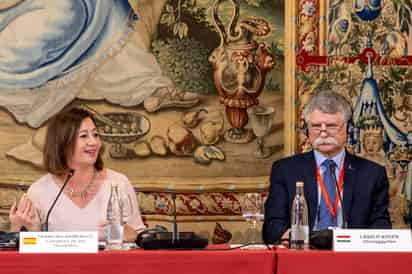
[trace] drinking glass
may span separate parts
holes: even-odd
[[[262,211],[263,205],[262,193],[246,193],[244,199],[244,204],[242,208],[242,215],[245,219],[249,225],[250,237],[249,235],[248,243],[260,243],[261,241],[257,234],[257,226],[258,222],[263,221],[264,216]]]
[[[272,127],[275,111],[274,107],[256,105],[247,109],[249,119],[250,119],[253,131],[257,138],[256,141],[256,148],[253,155],[257,158],[266,158],[270,156],[273,152],[270,147],[264,147],[264,138],[270,131]]]

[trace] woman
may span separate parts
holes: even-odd
[[[102,144],[96,128],[95,122],[91,114],[83,109],[74,108],[68,111],[59,114],[52,118],[48,126],[44,150],[43,151],[44,165],[48,173],[32,184],[29,189],[27,194],[22,197],[17,207],[15,202],[9,213],[12,231],[17,231],[23,226],[32,231],[39,231],[45,222],[46,215],[64,182],[68,178],[68,183],[50,215],[48,223],[49,231],[99,231],[99,239],[103,238],[103,229],[106,223],[106,212],[112,184],[118,184],[121,198],[124,203],[125,241],[135,240],[137,233],[145,229],[136,200],[134,190],[126,176],[104,167],[102,159]],[[69,174],[72,169],[74,173],[70,179]]]

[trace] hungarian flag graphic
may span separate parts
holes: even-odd
[[[337,238],[337,242],[340,243],[350,243],[351,241],[351,236],[349,235],[337,235],[336,238]]]

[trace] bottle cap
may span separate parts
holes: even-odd
[[[304,182],[300,181],[297,181],[296,184],[297,187],[303,187],[304,186]]]

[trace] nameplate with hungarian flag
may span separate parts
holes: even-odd
[[[378,252],[390,252],[397,251],[395,252],[412,251],[412,247],[411,230],[407,229],[335,229],[333,232],[333,251],[348,251],[352,252],[355,251]]]
[[[22,253],[98,253],[98,232],[20,232],[19,247],[19,252]]]

